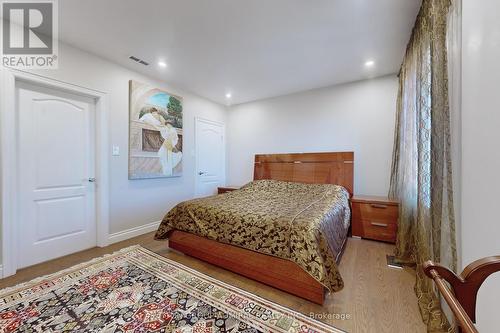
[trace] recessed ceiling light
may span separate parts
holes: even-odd
[[[167,67],[167,63],[163,61],[159,61],[158,64],[159,67],[165,68]]]
[[[228,99],[230,99],[232,96],[232,94],[230,93],[226,93],[225,97]]]
[[[365,62],[365,67],[371,67],[375,65],[375,61],[373,60],[369,60]]]

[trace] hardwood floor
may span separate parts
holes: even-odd
[[[385,243],[350,238],[339,268],[345,282],[345,288],[338,293],[327,295],[324,305],[320,306],[203,262],[168,249],[165,241],[153,241],[153,232],[103,248],[94,248],[20,270],[16,275],[0,280],[0,288],[4,288],[70,267],[74,265],[134,244],[139,244],[157,253],[218,279],[310,316],[312,314],[318,319],[350,332],[425,332],[425,326],[421,320],[413,289],[414,283],[414,273],[410,270],[397,270],[386,267],[386,254],[392,254],[393,246]]]

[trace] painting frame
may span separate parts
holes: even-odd
[[[183,98],[177,95],[141,82],[129,79],[129,135],[128,180],[163,178],[181,177],[183,173]]]

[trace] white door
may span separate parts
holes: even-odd
[[[18,254],[18,269],[89,248],[96,245],[95,192],[94,172],[95,167],[94,156],[95,141],[94,118],[95,107],[93,99],[78,96],[50,89],[20,83],[17,87],[18,107],[18,130],[19,148],[18,153],[19,177],[17,198],[19,203]]]
[[[196,147],[196,176],[197,180],[196,185],[196,196],[201,197],[216,194],[217,187],[225,183],[225,149],[224,128],[223,124],[199,118],[196,118],[196,135],[195,139]]]

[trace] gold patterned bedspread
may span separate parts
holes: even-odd
[[[293,261],[331,291],[337,291],[343,288],[343,281],[336,265],[336,259],[346,239],[350,220],[349,195],[346,189],[341,186],[326,184],[306,184],[269,180],[261,180],[251,182],[238,190],[219,195],[182,202],[167,213],[155,235],[155,239],[166,239],[170,231],[177,230],[188,232],[214,240],[285,259]]]

